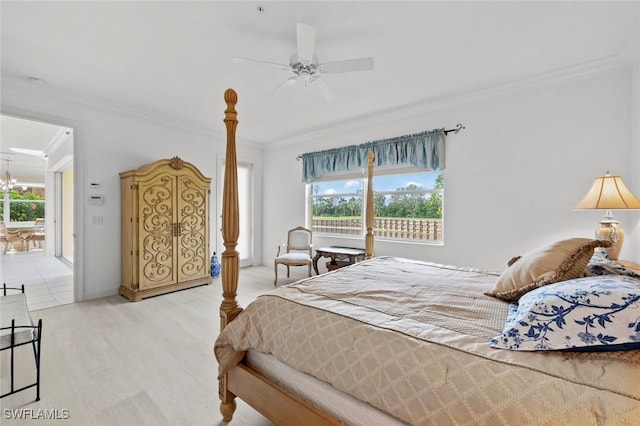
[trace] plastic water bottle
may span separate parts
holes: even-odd
[[[214,278],[218,278],[220,275],[221,265],[219,261],[215,251],[214,250],[211,260],[211,276]]]

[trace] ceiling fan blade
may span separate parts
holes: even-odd
[[[29,149],[14,147],[10,147],[9,149],[14,152],[16,153],[37,157],[43,159],[47,158],[47,155],[41,150]]]
[[[275,93],[278,90],[284,86],[290,85],[294,83],[295,83],[298,78],[297,76],[293,76],[286,79],[278,85],[270,92],[266,96],[269,97]]]
[[[299,60],[306,62],[310,62],[313,60],[315,40],[316,31],[314,27],[305,24],[299,23],[297,25],[297,53]]]
[[[319,65],[319,67],[322,73],[338,73],[362,71],[373,70],[375,65],[374,58],[372,57],[363,58],[323,63]]]
[[[238,63],[254,63],[267,65],[271,66],[276,67],[282,70],[288,70],[290,69],[289,65],[282,64],[278,63],[253,59],[238,57],[234,57],[233,56],[232,61]]]
[[[314,77],[311,81],[312,84],[318,84],[323,95],[327,100],[331,100],[335,99],[338,95],[336,91],[324,78],[320,77]]]

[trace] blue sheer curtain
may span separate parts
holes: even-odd
[[[303,168],[302,182],[310,183],[328,173],[346,171],[366,167],[368,152],[373,151],[375,155],[375,166],[406,164],[432,171],[444,169],[445,159],[444,128],[436,130],[349,146],[310,153],[302,154]]]

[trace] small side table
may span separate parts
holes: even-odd
[[[625,260],[618,260],[617,262],[621,264],[625,267],[632,270],[637,273],[640,274],[640,264],[631,261]]]
[[[317,262],[320,257],[327,257],[331,258],[330,264],[336,266],[330,269],[330,270],[349,265],[365,259],[366,251],[363,249],[347,247],[331,246],[316,249],[316,254],[313,260],[313,266],[316,274],[319,274]],[[337,262],[341,260],[345,262]]]

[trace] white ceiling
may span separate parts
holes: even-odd
[[[165,2],[1,2],[1,52],[3,85],[25,83],[31,76],[44,80],[41,89],[109,104],[214,134],[220,132],[224,109],[223,92],[230,86],[239,93],[239,138],[260,144],[285,141],[405,106],[455,96],[588,63],[607,60],[637,47],[638,2],[593,1],[585,2],[454,2],[253,2]],[[281,89],[272,98],[265,95],[291,74],[268,66],[232,63],[234,55],[285,64],[296,48],[296,25],[298,21],[317,27],[316,52],[321,62],[373,56],[376,62],[375,71],[325,76],[339,96],[329,102],[315,88],[298,85]]]
[[[11,148],[18,148],[41,151],[48,153],[50,149],[54,148],[63,137],[65,132],[71,132],[71,129],[49,124],[2,115],[0,119],[0,138],[1,142],[0,157],[0,174],[3,179],[8,170],[12,178],[21,183],[44,183],[46,167],[46,159],[28,154],[13,151]]]

